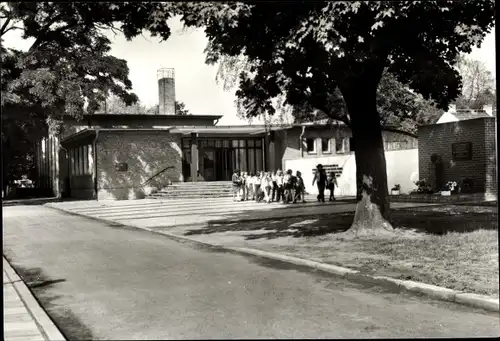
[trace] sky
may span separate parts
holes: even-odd
[[[129,77],[133,84],[133,89],[143,105],[150,106],[158,104],[157,70],[161,68],[175,68],[176,100],[184,102],[192,114],[225,115],[219,122],[219,125],[248,125],[247,121],[237,118],[234,91],[224,91],[221,84],[217,84],[216,80],[217,66],[205,65],[204,49],[208,41],[202,29],[193,29],[183,30],[180,19],[174,18],[169,20],[172,33],[170,38],[165,42],[145,34],[128,41],[121,35],[115,35],[111,33],[108,36],[112,42],[111,54],[116,57],[127,61],[130,72]],[[494,29],[484,39],[480,48],[474,48],[469,57],[483,61],[491,72],[496,76],[495,51],[495,34]],[[6,46],[21,49],[27,49],[32,42],[22,40],[18,31],[10,31],[4,36]],[[253,120],[253,124],[258,124],[263,122]]]

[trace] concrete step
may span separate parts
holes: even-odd
[[[233,195],[232,181],[201,181],[199,182],[179,182],[163,188],[156,193],[150,195],[149,197],[157,199],[180,198],[187,198],[191,199],[198,198],[216,198],[229,197]]]
[[[179,188],[173,188],[167,187],[157,191],[162,193],[179,192],[222,192],[233,191],[233,189],[231,188],[191,188],[187,189]]]
[[[200,181],[198,182],[176,182],[172,183],[172,185],[179,186],[201,186],[199,185],[208,186],[217,186],[226,185],[230,185],[233,183],[230,181]]]
[[[184,190],[199,189],[218,189],[223,188],[221,189],[228,188],[232,188],[232,185],[216,186],[186,186],[170,185],[172,186],[167,186],[163,188],[180,189]]]
[[[225,193],[162,193],[152,194],[148,196],[151,198],[159,199],[168,198],[195,198],[216,197],[228,197],[232,196],[232,193],[227,192]]]

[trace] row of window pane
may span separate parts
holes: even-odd
[[[335,140],[335,153],[344,153],[348,149],[346,145],[348,140],[347,138],[340,138]],[[321,138],[321,145],[322,153],[331,153],[331,138]],[[307,152],[312,153],[316,153],[316,138],[307,138],[306,141]],[[354,151],[354,141],[351,137],[349,140],[349,151]]]
[[[231,148],[229,147],[236,148],[255,148],[253,147],[262,148],[262,143],[261,139],[253,140],[221,140],[205,139],[203,140],[201,139],[197,141],[200,148]],[[182,148],[186,149],[191,147],[191,139],[182,139]]]
[[[71,174],[75,176],[87,174],[91,174],[91,166],[89,160],[89,155],[91,152],[91,145],[86,145],[75,148],[69,150],[71,169]]]

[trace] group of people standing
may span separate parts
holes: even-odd
[[[236,170],[233,175],[232,179],[233,185],[233,200],[237,201],[254,200],[258,202],[265,202],[269,203],[273,202],[294,203],[298,201],[305,202],[305,187],[300,170],[294,176],[292,169],[285,172],[280,170],[273,172],[266,172],[262,171],[255,174],[243,172]]]
[[[232,176],[233,190],[233,200],[237,201],[254,200],[258,202],[265,202],[270,203],[272,202],[295,203],[299,201],[305,204],[305,187],[301,172],[297,170],[294,176],[292,169],[285,172],[279,170],[272,172],[268,172],[260,171],[255,174],[243,172],[236,170]],[[317,198],[319,202],[325,202],[325,197],[324,193],[325,189],[330,189],[330,201],[335,200],[334,194],[334,190],[337,185],[335,173],[331,173],[327,176],[322,166],[318,164],[312,185],[316,184],[318,188],[318,194]]]

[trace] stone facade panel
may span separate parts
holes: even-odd
[[[97,145],[98,199],[106,199],[110,198],[122,200],[143,198],[150,193],[152,188],[163,188],[170,182],[176,182],[183,181],[182,168],[181,136],[164,132],[132,132],[102,132],[99,137]],[[146,182],[150,178],[167,167],[171,167],[154,178]],[[127,169],[118,169],[119,164]]]

